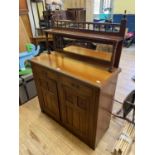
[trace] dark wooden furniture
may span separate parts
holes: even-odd
[[[33,39],[33,43],[36,45],[39,45],[40,42],[46,42],[46,36],[44,35],[39,35],[41,36],[36,36],[31,39]],[[50,35],[48,40],[52,42],[53,41],[53,37],[51,36]]]
[[[53,52],[49,54],[45,53],[39,56],[32,59],[31,61],[34,77],[36,84],[41,111],[47,114],[78,137],[89,146],[94,149],[108,128],[110,122],[113,103],[113,99],[115,91],[117,79],[120,69],[116,68],[111,72],[107,71],[106,66],[92,62],[82,61],[77,58],[73,58],[68,55],[64,53],[58,52]]]
[[[54,41],[54,48],[56,52],[50,52],[41,55],[31,60],[32,67],[36,84],[41,111],[49,115],[69,130],[87,144],[94,149],[108,128],[110,123],[111,115],[113,104],[113,99],[115,92],[117,78],[120,71],[118,67],[125,30],[126,21],[124,18],[120,24],[110,24],[104,23],[103,25],[89,22],[75,22],[71,23],[67,21],[56,21],[53,29],[45,30],[48,45],[48,34],[52,34]],[[64,42],[63,38],[67,38],[91,41],[92,42],[112,44],[113,46],[113,53],[107,53],[93,50],[75,46],[64,47]],[[70,27],[71,24],[77,25],[77,28]],[[115,27],[119,27],[119,31],[114,31]],[[80,23],[84,27],[81,29]],[[107,31],[107,26],[110,27]],[[108,71],[110,66],[110,72]]]
[[[69,20],[76,21],[80,21],[85,22],[86,20],[86,9],[82,8],[67,8],[67,16]]]
[[[113,50],[110,62],[109,63],[109,71],[112,71],[114,67],[118,67],[121,54],[122,46],[124,38],[126,25],[126,22],[125,15],[120,24],[112,23],[103,23],[83,22],[74,22],[66,21],[60,20],[62,21],[56,21],[53,28],[48,30],[45,30],[46,37],[48,38],[48,33],[53,35],[53,40],[54,50],[59,51],[63,51],[64,45],[64,38],[68,38],[80,40],[93,42],[98,43],[109,44],[113,45]],[[48,40],[47,38],[47,50],[48,48]],[[83,27],[80,26],[83,25]],[[107,28],[108,26],[108,30]]]
[[[82,8],[69,8],[66,10],[61,10],[49,11],[45,10],[43,11],[43,15],[44,19],[47,24],[47,28],[49,28],[54,26],[54,22],[57,21],[61,20],[70,21],[79,21],[83,22],[86,21],[86,10]]]
[[[50,28],[53,27],[54,23],[54,21],[61,20],[66,20],[67,19],[67,15],[65,10],[61,10],[51,11],[44,10],[43,12],[43,16],[47,26],[46,28]]]

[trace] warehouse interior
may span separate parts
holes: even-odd
[[[34,0],[19,0],[19,154],[23,155],[135,155],[135,0]]]

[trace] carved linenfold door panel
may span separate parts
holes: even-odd
[[[39,79],[40,89],[43,99],[43,111],[44,111],[53,117],[57,120],[60,120],[59,110],[58,99],[56,84],[56,82],[55,81],[50,79],[51,80]]]
[[[80,136],[80,137],[86,141],[88,140],[89,127],[89,108],[90,98],[87,97],[83,95],[79,95],[76,91],[68,86],[62,85],[61,90],[62,90],[61,96],[61,113],[62,121],[65,126],[71,130],[76,134]]]

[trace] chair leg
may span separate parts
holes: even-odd
[[[116,114],[120,114],[123,110],[123,104],[120,109],[116,112]],[[123,111],[123,113],[124,113],[124,112]]]
[[[132,122],[135,123],[135,107],[133,110],[133,115]]]

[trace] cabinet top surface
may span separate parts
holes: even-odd
[[[101,87],[104,83],[120,72],[120,69],[114,69],[114,71],[113,72],[109,72],[107,68],[106,69],[103,65],[99,65],[91,63],[84,62],[74,58],[69,57],[61,53],[57,52],[53,52],[50,54],[44,53],[32,59],[31,62],[36,63],[40,65],[48,68],[57,72],[59,72],[77,79],[97,87]]]
[[[66,36],[79,38],[88,39],[99,41],[105,41],[114,42],[118,42],[123,40],[123,37],[112,35],[106,35],[101,33],[101,34],[96,33],[94,34],[95,33],[83,32],[70,30],[56,29],[47,29],[49,30],[44,30],[45,32],[54,34]]]

